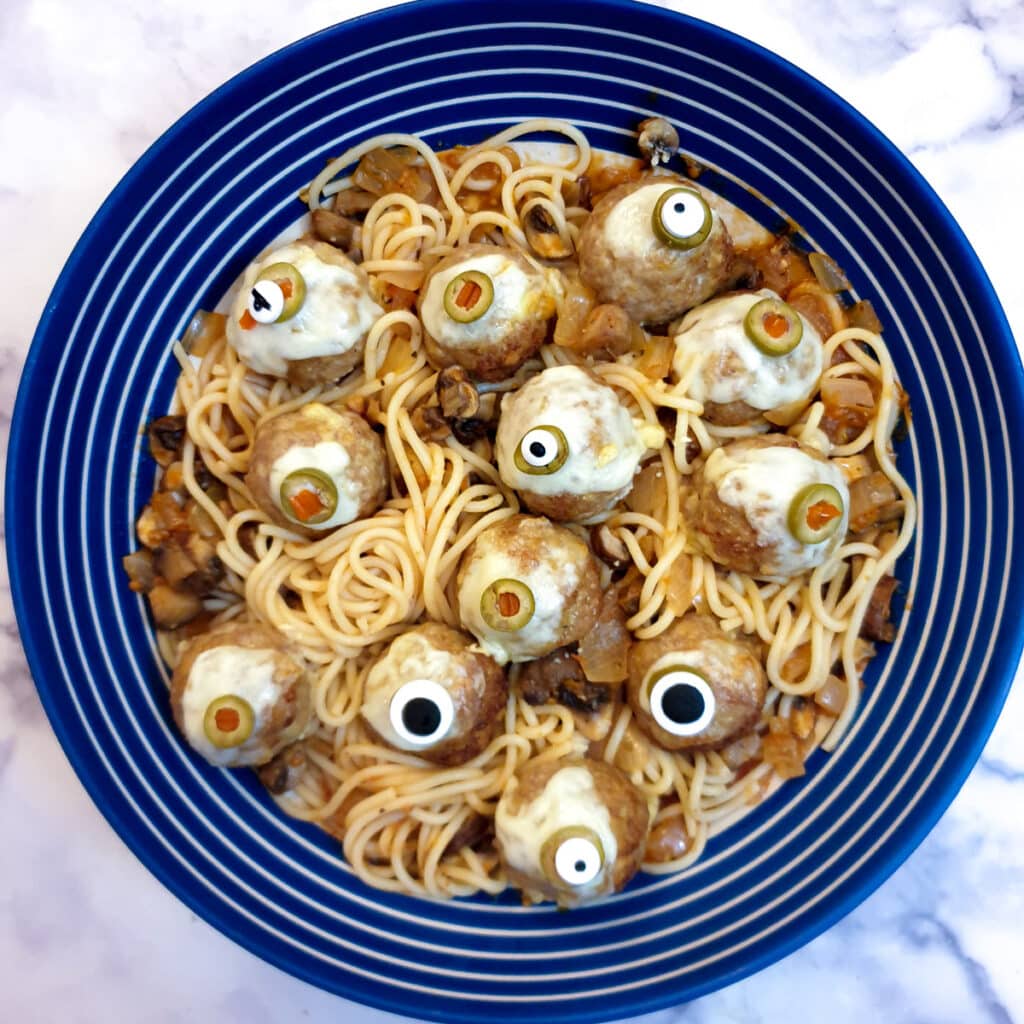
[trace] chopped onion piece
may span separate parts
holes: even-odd
[[[850,283],[842,269],[829,257],[823,253],[811,252],[808,257],[809,264],[819,284],[827,291],[833,294],[847,290],[851,287]]]

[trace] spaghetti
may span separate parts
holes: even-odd
[[[691,607],[712,614],[724,628],[760,642],[770,688],[759,730],[719,751],[697,752],[662,750],[638,728],[629,705],[618,700],[590,719],[559,704],[530,705],[519,693],[515,665],[503,726],[482,754],[448,769],[382,744],[358,717],[367,672],[392,638],[423,619],[460,627],[455,578],[460,559],[480,533],[520,511],[519,498],[500,480],[490,440],[425,439],[416,419],[435,394],[437,372],[426,360],[421,321],[409,308],[393,308],[374,322],[367,339],[361,367],[334,385],[306,388],[253,372],[239,358],[213,317],[200,344],[174,346],[180,369],[172,410],[186,417],[187,433],[181,456],[182,484],[208,521],[225,574],[216,591],[204,599],[207,623],[246,617],[274,625],[312,666],[316,733],[304,742],[304,768],[278,802],[288,814],[320,825],[341,840],[346,860],[359,877],[378,888],[436,898],[500,892],[507,883],[498,856],[486,838],[499,796],[525,761],[592,754],[620,768],[649,802],[652,824],[643,871],[678,872],[698,859],[709,837],[730,826],[799,767],[815,747],[834,748],[856,714],[862,671],[873,650],[860,636],[873,593],[910,542],[915,522],[914,494],[895,466],[891,442],[902,398],[889,351],[878,333],[844,325],[826,340],[823,382],[851,378],[868,382],[877,398],[871,418],[857,436],[836,444],[827,429],[828,405],[819,393],[787,432],[802,443],[841,463],[850,476],[880,470],[898,492],[903,516],[897,524],[849,535],[822,566],[789,580],[760,580],[724,570],[700,552],[688,534],[680,508],[694,467],[725,442],[766,428],[715,426],[688,392],[696,363],[669,382],[663,353],[668,340],[647,335],[641,348],[614,360],[595,359],[558,342],[572,323],[573,280],[570,262],[555,337],[511,379],[488,388],[508,391],[544,368],[574,362],[588,367],[637,418],[653,426],[675,422],[662,448],[650,454],[629,497],[606,519],[606,528],[627,552],[636,589],[626,623],[634,639],[656,638]],[[602,164],[580,131],[559,121],[536,120],[510,128],[474,148],[437,155],[416,137],[394,134],[370,139],[328,164],[307,189],[310,209],[323,209],[353,186],[353,176],[339,177],[368,155],[390,147],[429,184],[429,197],[386,190],[369,207],[360,229],[362,264],[378,295],[418,291],[433,265],[468,243],[494,241],[520,249],[539,267],[528,245],[529,218],[539,213],[562,245],[574,247],[589,213],[578,183],[587,174],[615,182],[614,165]],[[376,513],[311,540],[273,522],[257,507],[244,479],[258,426],[313,401],[358,412],[383,429],[391,496]],[[527,158],[517,140],[538,132],[555,132],[567,141],[568,160]],[[844,309],[819,287],[815,295],[834,323],[846,325]],[[160,632],[161,652],[173,667],[183,633]],[[201,468],[223,485],[213,497],[196,477]],[[779,756],[779,737],[796,758]]]

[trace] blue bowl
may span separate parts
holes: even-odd
[[[838,97],[777,57],[719,29],[662,10],[613,0],[521,0],[516,4],[439,0],[390,10],[332,28],[273,55],[221,87],[168,131],[125,177],[91,223],[59,278],[31,349],[17,401],[7,479],[7,522],[11,575],[22,636],[43,703],[72,764],[104,815],[141,860],[195,912],[254,953],[325,989],[399,1013],[445,1021],[592,1021],[653,1010],[707,993],[788,954],[852,909],[908,855],[953,798],[993,726],[1018,661],[1024,558],[1013,509],[1024,506],[1022,476],[1011,473],[1011,443],[1022,438],[1022,369],[1003,313],[977,258],[941,202],[892,145]],[[724,173],[709,180],[771,227],[784,215],[799,225],[808,244],[832,255],[879,313],[915,416],[900,459],[921,500],[921,529],[899,568],[909,596],[897,642],[872,664],[861,713],[840,747],[711,843],[703,859],[683,876],[640,879],[621,895],[571,914],[517,906],[514,897],[435,903],[382,894],[359,883],[326,836],[281,815],[249,775],[215,771],[188,754],[169,721],[164,676],[143,604],[126,586],[119,557],[133,547],[133,522],[152,485],[152,467],[140,444],[144,423],[168,407],[177,370],[169,349],[196,308],[212,305],[249,260],[303,212],[295,196],[330,156],[379,131],[416,132],[436,147],[473,142],[519,119],[550,115],[575,122],[601,148],[630,151],[632,125],[656,113],[680,126],[685,150]]]

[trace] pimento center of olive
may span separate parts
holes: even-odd
[[[808,527],[816,531],[821,529],[827,524],[841,515],[840,510],[830,502],[824,501],[818,501],[808,508],[806,519]]]
[[[232,707],[222,707],[217,710],[214,716],[215,724],[222,732],[229,733],[233,732],[239,728],[240,722],[240,716],[238,711]]]
[[[510,591],[500,592],[497,598],[497,604],[499,612],[502,616],[507,618],[515,615],[519,612],[521,605],[519,597]]]

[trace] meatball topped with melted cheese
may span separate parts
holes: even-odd
[[[246,365],[258,372],[286,378],[303,388],[332,383],[351,371],[361,360],[367,334],[383,311],[373,299],[367,274],[336,248],[318,240],[299,240],[272,251],[248,267],[226,324],[227,338]]]
[[[422,286],[419,310],[427,356],[438,369],[458,364],[477,380],[493,382],[508,378],[539,349],[547,334],[548,322],[555,312],[555,299],[550,278],[516,249],[484,244],[464,245],[433,267]]]
[[[471,648],[472,639],[440,623],[426,623],[396,637],[366,676],[360,713],[365,723],[385,745],[415,754],[440,765],[457,765],[467,762],[483,751],[501,726],[508,690],[505,674],[493,659]]]
[[[303,735],[311,721],[312,699],[305,664],[276,629],[258,623],[229,623],[215,628],[191,641],[173,672],[170,692],[171,706],[176,724],[191,747],[211,763],[225,767],[262,765]]]
[[[670,628],[652,639],[637,641],[630,647],[627,698],[639,726],[665,750],[702,750],[718,748],[754,728],[759,721],[767,690],[766,676],[755,645],[747,639],[730,637],[711,616],[690,613],[676,621]]]
[[[640,867],[649,828],[649,810],[645,798],[620,770],[605,762],[588,759],[528,761],[504,789],[496,810],[495,827],[498,850],[510,881],[532,900],[554,900],[568,908],[622,890]]]
[[[678,381],[686,372],[691,376],[687,394],[704,404],[703,417],[713,423],[730,426],[762,421],[761,414],[808,400],[817,388],[823,368],[823,346],[821,336],[809,320],[767,288],[756,292],[739,293],[710,301],[691,310],[683,319],[674,338],[673,378]]]
[[[710,207],[694,183],[671,176],[648,176],[612,189],[599,199],[581,231],[578,248],[581,280],[596,292],[600,302],[619,304],[637,323],[658,324],[669,322],[728,286],[733,272],[733,246],[727,229],[718,212]]]
[[[257,429],[246,483],[256,503],[274,522],[311,537],[372,514],[387,498],[388,470],[383,443],[361,416],[347,409],[337,410],[315,402],[263,422]]]
[[[640,461],[649,448],[658,447],[664,442],[664,429],[633,418],[617,397],[616,392],[579,367],[569,365],[549,368],[503,399],[496,441],[496,457],[502,480],[519,493],[530,510],[557,520],[584,520],[608,511],[630,491]]]
[[[692,537],[706,555],[725,568],[760,578],[788,578],[823,564],[844,540],[848,523],[849,492],[842,470],[818,452],[787,436],[770,434],[737,440],[712,451],[694,475],[692,487],[684,502],[684,512]]]
[[[464,555],[457,578],[459,612],[463,626],[476,637],[482,649],[500,663],[529,661],[582,638],[596,623],[602,599],[597,565],[587,544],[569,529],[556,525],[543,518],[516,515],[482,531]]]

